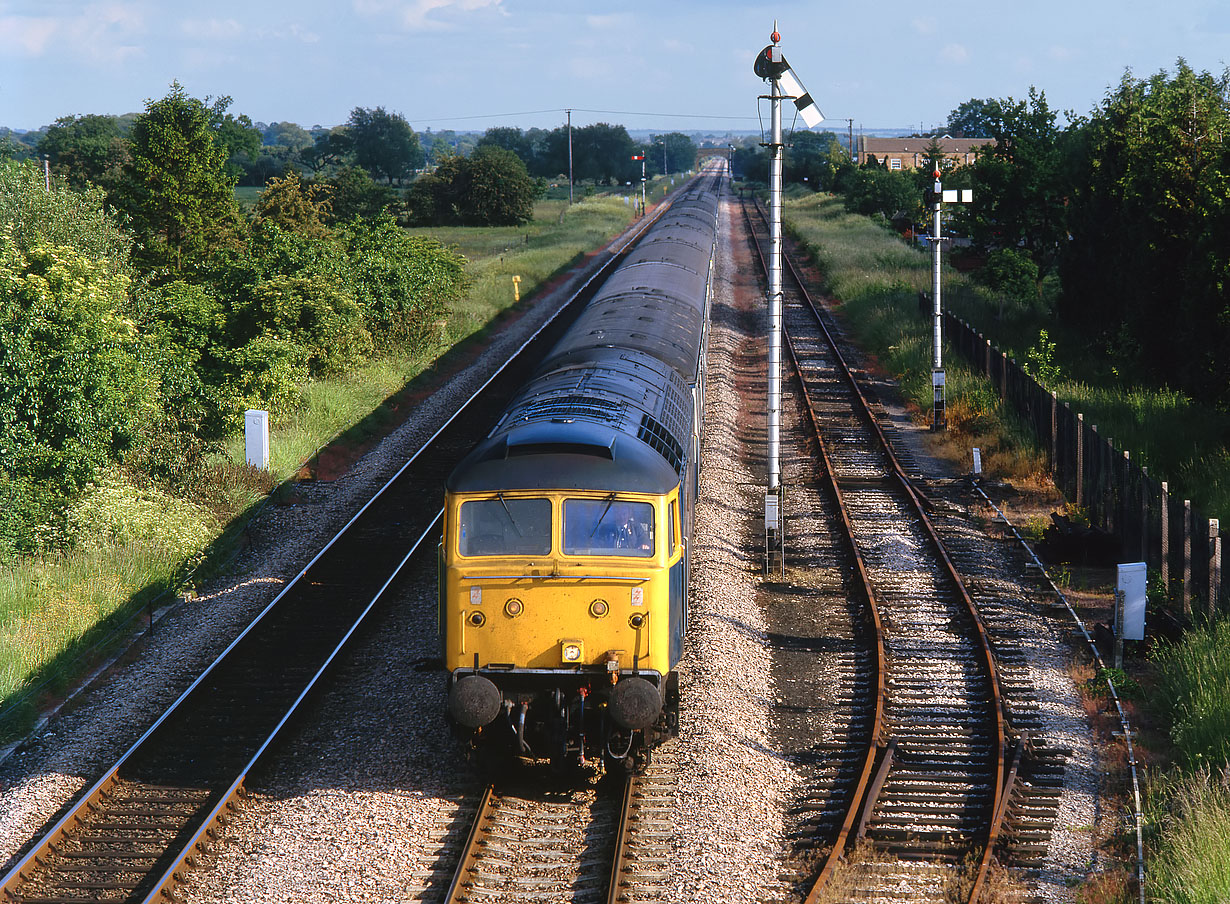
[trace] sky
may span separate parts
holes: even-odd
[[[574,125],[608,121],[636,130],[757,131],[768,119],[767,88],[751,68],[777,22],[786,59],[827,117],[824,127],[874,130],[939,127],[956,106],[972,98],[1023,98],[1036,86],[1054,110],[1090,114],[1128,69],[1142,79],[1184,60],[1197,71],[1221,72],[1230,58],[1230,0],[1174,0],[1145,4],[1136,0],[1035,0],[1023,3],[959,0],[938,4],[892,0],[845,3],[661,0],[213,0],[207,3],[178,0],[0,0],[0,126],[34,130],[67,115],[139,112],[178,81],[192,97],[232,97],[230,111],[258,122],[292,121],[306,128],[343,124],[354,107],[381,108],[404,115],[416,130],[482,130],[494,126],[555,128],[571,108]]]

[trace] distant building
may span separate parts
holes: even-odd
[[[858,159],[860,163],[868,160],[870,155],[880,164],[891,170],[911,170],[926,166],[928,159],[928,150],[935,140],[942,148],[946,159],[960,165],[966,165],[975,161],[977,149],[995,142],[991,138],[955,138],[945,135],[937,139],[929,137],[883,138],[864,136],[858,136]]]

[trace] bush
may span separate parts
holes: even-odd
[[[120,313],[127,304],[127,280],[106,265],[68,247],[40,247],[24,254],[5,237],[0,237],[0,446],[8,474],[70,494],[88,482],[97,470],[129,450],[143,422],[155,411],[153,378],[143,359],[135,325]]]
[[[461,297],[466,287],[464,258],[433,239],[408,235],[388,216],[371,223],[355,219],[342,230],[342,240],[349,258],[352,286],[357,300],[362,307],[368,328],[377,345],[385,349],[400,347],[416,353],[422,350],[435,322],[447,316],[449,308]]]

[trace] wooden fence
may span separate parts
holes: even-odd
[[[1211,616],[1227,609],[1221,582],[1222,536],[1217,519],[1208,519],[1193,509],[1190,500],[1172,497],[1166,482],[1156,480],[1130,458],[1129,451],[1115,448],[1113,437],[1103,436],[1097,427],[1057,398],[968,324],[945,311],[944,328],[947,341],[993,384],[1002,400],[1013,408],[1033,429],[1041,448],[1047,452],[1052,479],[1067,499],[1088,513],[1091,524],[1112,533],[1121,544],[1122,562],[1146,561],[1151,579],[1158,574],[1168,591],[1169,607],[1190,621],[1193,613]]]

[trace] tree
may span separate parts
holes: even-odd
[[[677,132],[671,132],[654,138],[655,160],[660,160],[665,147],[666,173],[678,173],[692,169],[695,164],[697,152],[697,146],[690,136]]]
[[[456,224],[478,226],[517,225],[532,220],[534,200],[542,194],[543,185],[530,178],[523,162],[512,151],[490,144],[478,148],[469,158],[451,157],[440,164],[434,173],[424,175],[412,185],[408,200],[414,222],[427,225]]]
[[[335,127],[334,129],[317,131],[314,135],[314,144],[299,149],[298,158],[309,170],[317,173],[329,167],[344,165],[353,155],[353,142],[345,127]]]
[[[299,175],[293,172],[282,178],[270,179],[253,208],[254,221],[259,222],[267,220],[282,228],[300,233],[307,237],[322,241],[330,238],[326,222],[331,216],[330,188],[319,184],[305,184]]]
[[[365,322],[378,348],[402,348],[414,353],[423,352],[430,337],[437,336],[436,324],[447,316],[450,307],[460,298],[465,286],[465,259],[454,251],[427,237],[409,235],[388,216],[372,221],[353,220],[340,229],[340,238],[350,264],[348,281],[364,313]]]
[[[992,136],[992,125],[998,115],[999,102],[991,99],[975,99],[964,102],[949,114],[947,120],[947,131],[954,137],[982,138]]]
[[[225,172],[226,152],[217,141],[210,109],[200,100],[188,96],[176,81],[167,97],[147,103],[145,112],[132,126],[132,159],[118,192],[118,204],[127,214],[140,243],[137,260],[150,269],[169,267],[178,270],[234,239],[239,231],[239,214],[233,191],[235,182]]]
[[[346,222],[355,217],[375,219],[394,209],[398,202],[396,191],[389,186],[376,183],[366,170],[356,167],[345,167],[322,183],[329,189],[331,209],[328,221],[332,223]]]
[[[249,117],[245,113],[237,117],[225,112],[232,99],[228,96],[219,97],[209,108],[210,125],[215,135],[215,139],[226,154],[226,171],[233,181],[238,179],[247,166],[258,158],[262,142],[261,132],[255,128]],[[206,98],[204,102],[208,104],[210,99]]]
[[[352,111],[347,127],[357,164],[370,172],[375,179],[385,178],[390,185],[395,178],[399,183],[416,169],[423,166],[425,158],[419,139],[403,116],[385,111],[383,107],[372,109],[357,107]]]
[[[598,123],[573,130],[573,144],[574,178],[579,181],[587,179],[607,184],[626,181],[640,177],[640,165],[631,163],[631,157],[636,147],[623,125],[615,126],[605,123]],[[566,173],[566,150],[565,146],[565,169]]]
[[[310,147],[315,143],[313,136],[297,124],[292,122],[274,122],[263,131],[263,143],[267,146],[278,146],[287,148],[290,152],[297,152]]]
[[[1099,339],[1121,371],[1149,377],[1230,409],[1230,324],[1225,289],[1230,268],[1230,155],[1223,139],[1230,131],[1230,72],[1197,73],[1180,58],[1173,74],[1162,71],[1145,80],[1126,74],[1072,142],[1066,192],[1068,241],[1064,242],[1062,317]]]
[[[1031,87],[1027,100],[986,101],[983,109],[988,135],[995,142],[981,147],[971,170],[975,198],[967,213],[973,228],[971,238],[984,248],[1025,248],[1044,273],[1054,266],[1066,234],[1062,174],[1063,134],[1056,124],[1056,113],[1049,108],[1044,94]]]
[[[38,139],[37,152],[49,158],[53,172],[65,177],[69,184],[75,188],[82,189],[91,184],[97,185],[110,192],[116,187],[130,158],[127,140],[121,132],[120,121],[116,116],[91,115],[61,117]]]
[[[133,242],[131,235],[118,227],[105,209],[105,195],[99,187],[89,187],[80,191],[68,190],[60,179],[53,178],[50,192],[45,189],[43,169],[32,160],[22,161],[0,160],[0,232],[8,235],[20,250],[28,252],[39,246],[69,246],[86,254],[92,259],[106,262],[112,273],[134,277],[129,258]]]
[[[795,133],[785,153],[784,179],[788,182],[806,182],[813,190],[830,189],[834,187],[837,169],[849,158],[832,132],[802,131]]]

